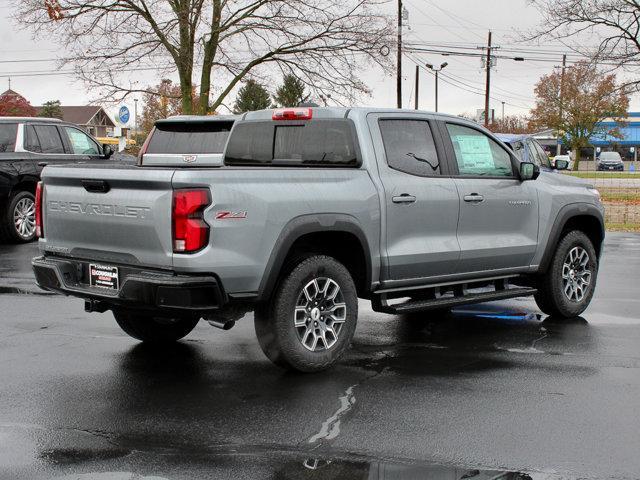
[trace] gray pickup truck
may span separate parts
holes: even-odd
[[[582,180],[565,175],[540,171],[533,163],[519,162],[508,147],[475,123],[453,116],[415,111],[353,108],[300,108],[251,112],[237,118],[178,118],[159,123],[146,142],[137,167],[51,166],[45,168],[37,194],[37,218],[41,256],[32,260],[37,282],[44,289],[84,298],[86,311],[112,311],[122,329],[137,340],[158,342],[175,341],[187,335],[201,319],[226,330],[252,310],[258,340],[267,357],[280,366],[301,371],[317,371],[332,365],[351,343],[358,315],[358,298],[370,300],[374,311],[395,314],[447,309],[457,305],[533,295],[543,312],[564,319],[584,312],[593,295],[604,236],[603,209],[598,192]]]

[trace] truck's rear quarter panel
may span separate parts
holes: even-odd
[[[193,255],[174,255],[174,267],[177,271],[190,272],[215,272],[223,281],[227,293],[257,292],[277,240],[288,224],[302,216],[308,216],[311,222],[314,214],[347,214],[360,229],[369,241],[372,252],[378,252],[380,233],[380,214],[378,197],[367,171],[363,169],[337,168],[280,168],[276,167],[254,168],[245,167],[231,168],[227,167],[221,169],[177,170],[173,179],[173,188],[210,187],[213,203],[205,212],[205,220],[211,227],[211,238],[207,248]]]

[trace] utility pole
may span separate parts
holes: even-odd
[[[566,54],[563,54],[560,87],[560,119],[562,119],[563,113],[563,98],[564,81],[566,65]],[[559,155],[561,154],[561,145],[559,136],[559,132],[556,133],[558,134],[557,141],[557,149],[556,154]]]
[[[415,82],[415,110],[419,110],[419,67],[420,66],[416,65]]]
[[[402,21],[403,9],[402,0],[398,0],[398,30],[397,65],[397,108],[402,108]]]
[[[490,30],[488,33],[488,39],[486,61],[486,78],[485,101],[485,113],[484,126],[488,128],[489,122],[489,117],[490,95],[490,83],[491,61],[491,46],[492,34]]]
[[[503,101],[501,102],[502,106],[502,115],[501,117],[503,126],[504,128],[504,111],[505,101]]]

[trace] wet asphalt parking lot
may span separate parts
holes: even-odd
[[[46,478],[123,480],[144,478],[405,479],[479,479],[640,478],[640,234],[608,234],[595,300],[582,318],[563,323],[540,315],[532,298],[461,308],[446,318],[424,314],[401,318],[374,313],[363,301],[353,348],[333,370],[313,375],[285,373],[266,360],[255,339],[251,314],[226,333],[202,323],[183,341],[171,347],[153,348],[138,343],[121,333],[110,314],[84,314],[82,300],[41,294],[33,285],[28,261],[38,253],[35,245],[0,246],[0,479]]]

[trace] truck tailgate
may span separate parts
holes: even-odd
[[[40,242],[44,251],[72,257],[122,264],[167,268],[172,267],[172,244],[171,231],[172,189],[171,181],[174,173],[172,169],[146,169],[130,166],[116,168],[97,165],[68,167],[47,167],[42,175],[44,185],[43,220],[44,237]]]

